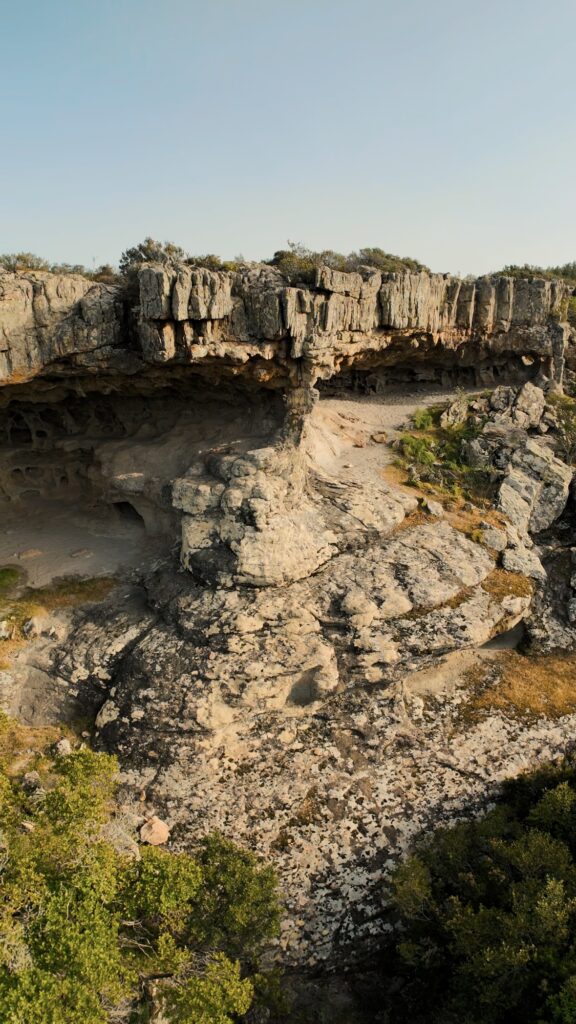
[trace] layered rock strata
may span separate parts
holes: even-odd
[[[384,879],[417,834],[483,804],[504,776],[566,750],[576,719],[519,721],[495,712],[468,723],[459,713],[469,694],[468,675],[483,644],[525,622],[530,635],[574,646],[574,557],[568,546],[569,576],[551,600],[553,546],[545,539],[569,506],[572,471],[554,452],[554,419],[540,384],[559,385],[572,341],[563,317],[566,290],[561,283],[500,278],[465,281],[429,274],[341,274],[321,267],[314,286],[293,287],[271,267],[255,267],[229,274],[178,266],[149,266],[140,273],[137,311],[112,287],[44,274],[0,275],[5,456],[21,445],[34,455],[22,477],[59,483],[74,470],[73,502],[101,500],[129,499],[149,526],[166,512],[165,529],[181,532],[180,562],[169,556],[121,585],[106,603],[34,624],[35,640],[0,677],[4,706],[30,723],[91,716],[97,745],[120,755],[125,800],[141,810],[143,822],[161,816],[177,849],[214,828],[253,846],[278,865],[287,908],[278,956],[282,962],[317,967],[377,941],[386,931]],[[497,480],[495,509],[453,509],[400,485],[389,467],[393,457],[374,409],[387,404],[389,379],[479,384],[515,373],[519,387],[499,387],[476,403],[482,426],[467,455]],[[26,504],[17,460],[0,479],[7,503]],[[360,384],[337,406],[318,400],[316,385]],[[445,413],[447,424],[459,422],[463,402],[460,397]]]
[[[449,367],[503,364],[509,358],[543,361],[548,376],[560,381],[570,326],[562,321],[569,292],[562,282],[501,277],[463,280],[446,275],[408,272],[382,274],[367,267],[362,273],[342,273],[319,267],[314,286],[291,287],[276,269],[262,264],[230,273],[168,265],[149,265],[140,271],[137,319],[128,329],[130,300],[119,289],[74,275],[0,272],[0,383],[20,383],[40,375],[133,374],[157,365],[186,365],[212,373],[244,374],[257,383],[273,386],[312,384],[352,365],[443,362]]]

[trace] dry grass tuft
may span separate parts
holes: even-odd
[[[485,522],[498,529],[503,529],[506,521],[504,516],[495,509],[486,507],[469,509],[465,508],[466,502],[462,499],[451,500],[447,515],[447,519],[453,527],[469,536],[483,529],[480,524]]]
[[[59,726],[33,727],[22,724],[10,718],[0,711],[0,763],[9,776],[16,777],[32,769],[38,770],[44,766],[43,762],[48,756],[48,749],[67,732],[72,736],[72,732]]]
[[[21,591],[21,578],[6,572],[13,567],[5,567],[0,573],[4,573],[6,584],[0,592],[0,619],[6,623],[10,633],[10,638],[0,641],[0,670],[8,668],[14,655],[27,641],[22,627],[30,618],[47,616],[51,611],[80,606],[87,603],[102,601],[118,583],[113,577],[82,578],[78,577],[63,577],[42,588],[27,588]]]
[[[534,588],[532,583],[527,577],[498,568],[496,568],[485,578],[481,585],[484,590],[497,600],[500,601],[506,597],[510,596],[517,597],[528,597],[532,596]]]
[[[554,719],[576,712],[576,653],[567,654],[562,652],[534,657],[521,655],[514,651],[502,652],[498,677],[473,698],[472,705],[477,711],[494,709],[525,718],[537,718],[544,717]]]
[[[48,611],[72,607],[91,602],[97,602],[103,600],[118,583],[113,577],[96,577],[92,578],[70,577],[62,577],[46,587],[27,591],[27,595],[38,601],[43,608]]]
[[[387,536],[387,539],[391,538],[404,531],[415,527],[430,524],[433,518],[422,509],[418,509],[413,512],[407,514],[404,519],[393,528]]]

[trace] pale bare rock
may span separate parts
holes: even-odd
[[[568,288],[560,282],[499,277],[465,281],[445,275],[406,272],[383,275],[368,267],[355,274],[319,267],[314,287],[293,288],[274,267],[255,265],[231,273],[173,264],[149,264],[140,269],[137,334],[141,348],[136,352],[125,331],[128,299],[120,287],[92,282],[81,276],[36,272],[0,273],[0,380],[17,382],[37,376],[51,367],[136,373],[147,363],[176,361],[211,366],[215,359],[231,373],[240,363],[254,380],[264,373],[281,386],[301,381],[302,358],[309,381],[331,377],[343,363],[362,359],[365,352],[381,352],[390,364],[410,354],[420,361],[430,357],[453,364],[453,353],[482,376],[484,362],[520,357],[526,351],[551,379],[561,381],[571,328],[557,321]],[[529,419],[534,414],[520,400],[516,415]]]
[[[168,842],[170,835],[170,828],[165,822],[155,815],[147,820],[141,827],[139,833],[141,841],[149,845],[156,846],[163,845]]]
[[[5,452],[0,491],[11,514],[0,542],[3,561],[28,551],[26,585],[42,586],[61,573],[94,571],[97,598],[50,614],[49,629],[32,629],[0,675],[1,704],[32,725],[85,718],[94,724],[94,745],[119,756],[123,801],[136,809],[130,821],[116,819],[110,837],[121,853],[138,856],[132,831],[146,844],[185,849],[215,829],[275,862],[286,902],[283,930],[273,954],[280,963],[317,968],[382,940],[382,899],[388,871],[420,833],[482,806],[508,774],[562,754],[574,735],[574,718],[521,722],[495,711],[464,727],[458,715],[471,693],[464,672],[489,657],[482,646],[517,628],[535,636],[535,617],[548,642],[576,643],[573,625],[576,569],[561,528],[573,472],[554,453],[557,430],[539,386],[561,381],[568,335],[557,321],[567,291],[560,283],[499,277],[467,281],[425,273],[384,274],[362,266],[354,275],[319,267],[314,284],[290,282],[274,267],[253,265],[231,272],[159,263],[140,270],[139,295],[61,275],[0,274]],[[449,404],[444,426],[459,425],[470,411],[477,435],[462,452],[500,490],[493,509],[405,486],[392,444],[409,425],[416,407]],[[558,573],[549,564],[559,538]],[[512,383],[483,395],[485,384]]]

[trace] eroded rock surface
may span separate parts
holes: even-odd
[[[491,369],[514,357],[516,369],[543,361],[551,378],[560,380],[571,329],[562,319],[568,289],[561,282],[497,277],[466,281],[446,275],[410,272],[383,274],[367,268],[361,273],[340,273],[321,266],[314,286],[291,287],[277,269],[264,265],[249,266],[236,272],[218,272],[175,265],[149,265],[140,271],[140,305],[129,331],[130,301],[119,289],[77,276],[42,272],[0,273],[0,382],[19,383],[43,373],[137,373],[157,364],[190,365],[212,372],[243,374],[262,384],[294,385],[327,378],[350,366],[390,366],[407,361],[418,364],[435,362],[449,370],[469,366],[490,377]]]
[[[121,757],[124,800],[145,826],[147,841],[185,847],[216,827],[276,862],[288,907],[277,957],[296,966],[331,963],[383,935],[384,878],[418,833],[482,805],[503,777],[566,750],[576,719],[520,721],[495,710],[472,723],[460,714],[471,689],[465,671],[487,641],[525,622],[528,636],[543,649],[576,645],[576,573],[570,502],[573,470],[557,456],[555,420],[546,393],[559,385],[572,341],[562,318],[565,288],[556,282],[499,278],[462,281],[441,275],[319,272],[314,286],[293,287],[274,268],[258,266],[231,273],[155,264],[140,272],[140,304],[135,311],[113,287],[46,274],[0,275],[3,460],[0,499],[11,510],[56,497],[95,515],[107,507],[138,516],[146,533],[163,537],[163,550],[121,576],[107,601],[41,618],[0,678],[3,705],[30,723],[86,716],[94,723],[95,743]],[[495,482],[494,508],[459,508],[443,494],[423,495],[399,482],[393,471],[393,435],[406,424],[377,414],[391,399],[391,382],[473,385],[477,435],[468,442],[467,458]],[[467,417],[468,396],[454,394],[442,424],[457,425]],[[481,396],[480,385],[512,376],[515,380]]]

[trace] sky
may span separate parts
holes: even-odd
[[[191,253],[264,260],[292,239],[311,248],[348,252],[367,245],[419,259],[437,272],[486,273],[510,263],[557,264],[576,259],[576,0],[269,0],[0,0],[0,252],[30,251],[51,260],[91,265],[117,261],[123,250],[149,236],[178,243]]]

